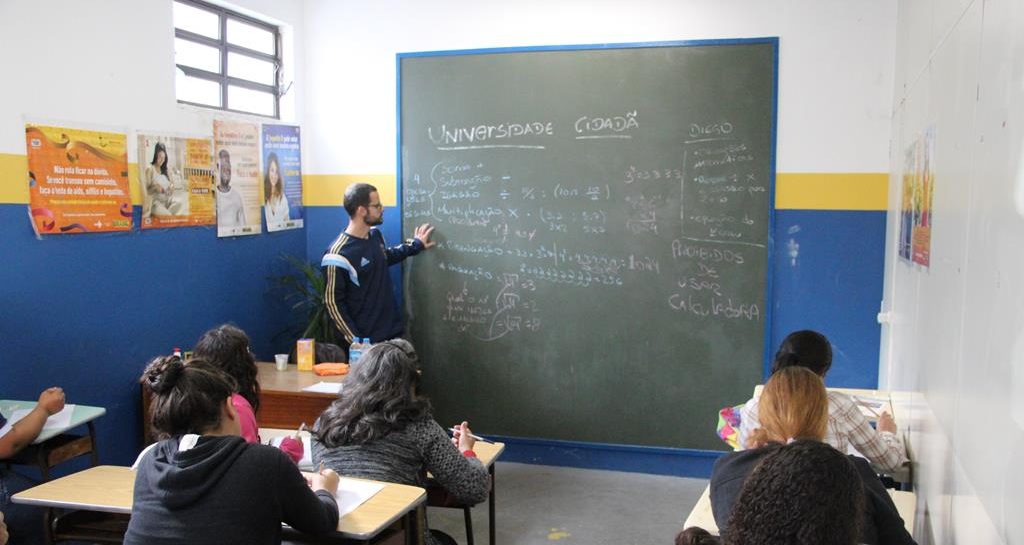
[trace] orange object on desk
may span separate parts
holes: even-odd
[[[343,375],[347,374],[349,370],[349,365],[345,363],[335,363],[325,362],[313,366],[313,370],[315,374],[320,376]]]

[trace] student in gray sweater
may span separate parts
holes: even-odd
[[[400,338],[373,345],[352,368],[345,382],[344,392],[320,417],[313,430],[312,457],[314,464],[322,463],[342,475],[425,487],[427,472],[461,502],[472,504],[487,499],[490,481],[488,472],[473,452],[474,440],[466,422],[457,427],[453,438],[433,419],[428,401],[416,393],[420,373],[417,355],[411,344]],[[438,531],[426,530],[425,545],[441,545],[455,542],[451,537]]]
[[[194,359],[185,364],[178,357],[161,357],[150,363],[140,381],[154,393],[151,409],[152,427],[165,438],[147,451],[139,461],[134,489],[132,512],[124,543],[130,545],[190,544],[195,545],[275,545],[281,543],[282,521],[299,531],[327,536],[336,530],[339,516],[335,495],[339,480],[335,472],[328,470],[304,477],[287,455],[272,447],[248,443],[241,437],[238,417],[231,399],[235,387],[230,378],[204,360]]]

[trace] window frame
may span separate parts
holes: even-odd
[[[182,64],[175,63],[175,67],[187,76],[214,82],[220,86],[221,105],[217,106],[177,99],[179,103],[218,110],[265,117],[269,117],[265,114],[230,108],[228,97],[229,85],[271,94],[273,98],[273,119],[280,119],[281,82],[283,61],[281,32],[279,26],[200,0],[171,0],[175,2],[216,14],[219,19],[219,40],[173,26],[176,38],[218,49],[220,56],[220,64],[221,74]],[[268,54],[227,42],[227,27],[229,19],[270,31],[274,38],[274,55]],[[274,67],[274,85],[269,85],[228,75],[228,58],[230,52],[259,60],[272,63]]]

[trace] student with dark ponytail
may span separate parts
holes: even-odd
[[[152,393],[151,424],[162,440],[142,455],[138,463],[132,512],[124,543],[128,545],[177,544],[281,544],[282,521],[299,531],[320,535],[330,534],[337,528],[338,511],[335,496],[340,477],[332,470],[304,476],[284,453],[272,447],[246,443],[241,436],[237,412],[231,400],[234,383],[218,369],[202,359],[193,359],[186,363],[176,356],[156,358],[149,364],[140,380]]]
[[[856,402],[849,396],[840,392],[828,391],[828,428],[824,441],[844,453],[851,445],[881,471],[891,472],[897,470],[907,461],[905,447],[896,433],[897,429],[894,421],[887,411],[880,414],[876,430],[861,412]],[[783,340],[773,360],[772,374],[785,367],[802,367],[810,370],[823,379],[832,365],[832,348],[827,338],[817,331],[803,330],[791,333]],[[755,397],[748,401],[741,410],[739,440],[740,448],[752,448],[751,435],[760,427],[759,416],[759,399]]]

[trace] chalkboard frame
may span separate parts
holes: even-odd
[[[396,205],[399,211],[400,233],[405,233],[404,217],[404,171],[402,158],[403,126],[402,104],[403,100],[403,61],[425,57],[443,57],[561,51],[610,50],[644,48],[669,48],[748,45],[767,45],[771,47],[772,57],[770,69],[772,78],[770,107],[769,174],[767,202],[768,207],[765,246],[764,311],[762,376],[767,377],[770,371],[772,351],[772,332],[774,299],[775,243],[776,223],[775,212],[778,118],[778,87],[779,37],[717,39],[618,43],[507,47],[396,53]],[[404,293],[399,293],[399,297],[404,299]]]

